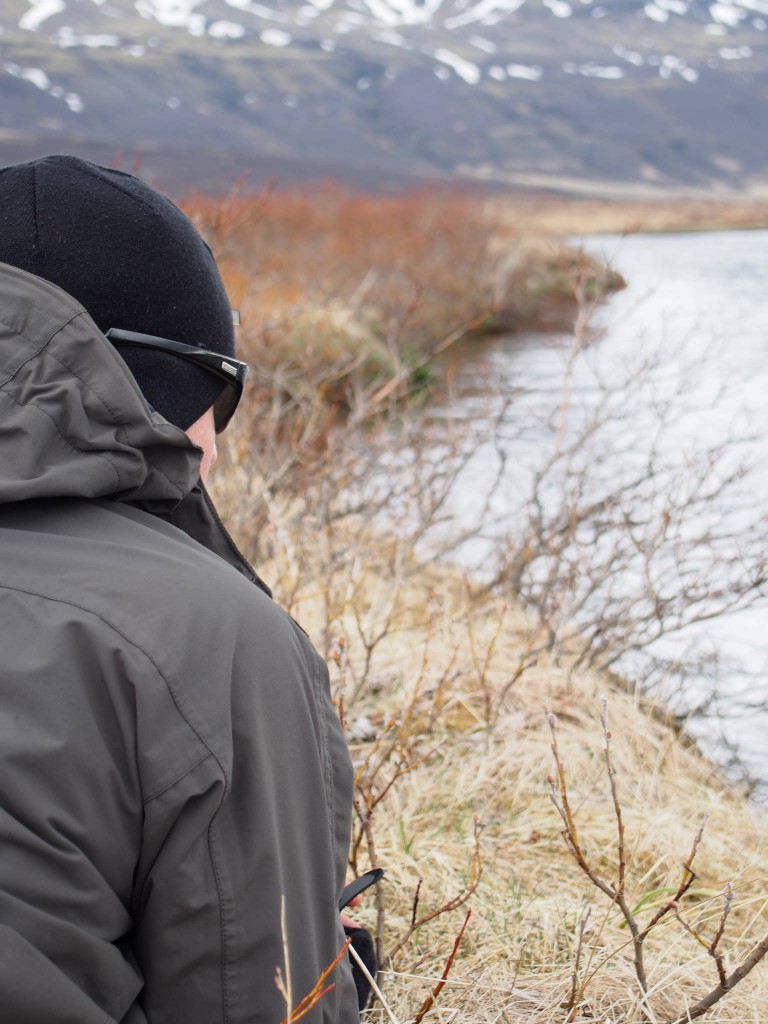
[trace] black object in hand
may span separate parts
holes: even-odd
[[[339,902],[339,911],[342,911],[352,900],[381,879],[384,875],[384,870],[380,868],[375,868],[368,871],[347,885],[342,892]]]
[[[377,963],[372,935],[367,929],[359,927],[350,927],[345,925],[344,930],[352,945],[372,977],[376,977]],[[360,968],[356,960],[349,953],[353,977],[357,993],[359,1010],[363,1011],[368,1001],[371,990],[371,984]]]

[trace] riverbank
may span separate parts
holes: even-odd
[[[498,200],[498,217],[501,224],[514,226],[517,231],[543,233],[562,238],[586,235],[716,231],[764,229],[768,227],[768,200],[753,197],[703,198],[672,197],[631,199],[620,199],[533,193],[527,196]]]
[[[563,240],[588,234],[719,230],[768,226],[768,201],[727,199],[604,200],[533,192],[503,199],[482,197],[464,192],[426,190],[403,195],[364,195],[329,184],[286,191],[224,197],[189,196],[183,206],[208,239],[218,256],[229,293],[242,316],[240,347],[264,360],[270,373],[280,366],[293,378],[325,370],[330,381],[327,398],[338,405],[348,405],[350,389],[410,371],[412,387],[421,388],[434,374],[433,356],[458,337],[477,337],[489,333],[570,333],[576,321],[584,322],[594,308],[625,284],[620,273]]]
[[[357,916],[378,935],[387,965],[380,980],[395,1021],[412,1022],[449,964],[448,980],[427,1020],[489,1022],[641,1021],[645,1017],[627,929],[617,906],[592,884],[567,850],[547,779],[558,776],[545,709],[557,716],[556,733],[581,850],[599,876],[615,886],[626,861],[626,900],[642,929],[676,895],[697,831],[707,821],[693,866],[697,878],[645,941],[649,1020],[670,1021],[717,985],[717,965],[684,926],[711,942],[717,931],[729,882],[735,894],[721,946],[729,974],[768,930],[765,889],[768,872],[768,825],[663,718],[663,711],[613,685],[608,677],[577,671],[543,651],[536,623],[502,598],[484,593],[456,573],[413,558],[413,534],[397,521],[385,537],[372,532],[368,516],[347,512],[321,486],[294,497],[273,494],[267,524],[256,536],[239,489],[247,481],[233,468],[214,485],[245,549],[260,556],[258,569],[328,657],[334,692],[346,725],[357,773],[354,872],[380,863],[387,879]],[[759,1021],[768,995],[768,968],[761,965],[706,1020]],[[624,853],[619,853],[616,816],[603,757],[604,735],[599,718],[607,697],[613,761],[624,832]],[[471,915],[453,961],[452,950],[469,910]],[[364,1019],[387,1020],[377,1004]],[[249,476],[250,500],[259,494],[259,483]]]
[[[421,414],[412,401],[413,367],[404,357],[403,337],[420,338],[426,354],[446,335],[429,331],[439,322],[457,337],[467,319],[437,320],[449,313],[429,303],[450,300],[450,317],[463,307],[487,234],[478,245],[469,219],[452,232],[458,217],[417,204],[403,217],[403,238],[413,239],[397,259],[365,213],[345,206],[344,231],[334,234],[339,212],[319,220],[297,203],[292,224],[307,240],[281,245],[281,237],[250,234],[259,209],[235,206],[211,227],[249,324],[242,341],[254,369],[241,411],[226,436],[212,491],[242,548],[274,587],[276,599],[308,630],[326,658],[357,769],[353,872],[375,863],[385,867],[388,879],[358,915],[377,935],[385,968],[381,980],[392,1018],[377,1003],[367,1020],[420,1021],[425,1001],[448,972],[436,1006],[423,1019],[474,1024],[686,1020],[681,1015],[717,985],[721,968],[727,979],[767,931],[768,826],[743,794],[729,785],[665,719],[664,710],[617,686],[610,677],[577,668],[563,634],[551,635],[559,607],[549,608],[549,625],[524,612],[503,580],[487,592],[442,559],[468,531],[446,521],[446,498],[465,464],[465,452],[484,442],[462,432],[463,424]],[[313,325],[298,345],[283,346],[311,300],[334,313],[361,312],[382,282],[392,289],[381,358],[375,373],[365,363],[369,349],[329,320],[326,333]],[[768,992],[768,965],[760,965],[708,1015],[708,1020],[760,1021]],[[603,751],[602,698],[607,697],[617,801],[614,802]],[[637,948],[619,904],[623,902],[639,934],[660,914],[643,945],[644,967],[637,971]],[[500,565],[532,552],[511,550],[502,537],[492,556]],[[581,868],[568,850],[556,802],[565,812],[571,845],[583,858]],[[689,858],[706,815],[707,823],[692,866]],[[728,906],[723,935],[709,954]],[[553,550],[563,531],[553,522]],[[561,768],[551,753],[554,730]]]
[[[410,367],[417,388],[430,377],[432,356],[456,337],[494,332],[570,331],[581,307],[599,302],[625,284],[619,275],[597,260],[539,229],[520,230],[513,222],[501,219],[495,203],[467,193],[425,190],[404,195],[360,195],[330,184],[301,190],[213,199],[201,195],[188,197],[183,206],[214,247],[233,304],[240,309],[243,325],[240,342],[245,353],[254,352],[274,370],[278,364],[296,375],[325,370],[336,380],[328,395],[332,401],[349,404],[345,388],[388,378]],[[354,363],[353,382],[346,370]]]

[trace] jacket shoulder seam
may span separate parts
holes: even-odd
[[[18,373],[26,363],[42,355],[48,356],[70,373],[87,389],[96,397],[106,411],[114,419],[119,431],[124,433],[127,425],[118,415],[98,390],[67,363],[58,357],[49,347],[54,338],[77,318],[87,314],[86,309],[80,308],[65,321],[59,324],[46,340],[0,383],[0,388],[4,388]],[[73,444],[63,433],[55,419],[46,413],[62,439],[74,451],[85,454],[82,450]],[[159,466],[153,466],[179,494],[183,496],[184,490],[180,483],[171,479]],[[121,487],[119,472],[113,463],[104,455],[100,455],[110,465],[117,479],[117,487]],[[21,331],[16,332],[32,344],[36,344]],[[8,396],[16,405],[20,404],[7,392]],[[12,327],[2,320],[6,327]],[[38,407],[32,406],[40,411]]]
[[[76,370],[52,351],[49,345],[55,335],[53,335],[38,354],[48,356],[61,366],[81,383],[83,387],[90,391],[98,399],[102,406],[113,419],[117,425],[119,433],[125,434],[128,424],[118,414],[94,385],[85,380]],[[155,465],[154,467],[180,495],[184,494],[183,488],[178,482],[173,480],[159,467]],[[87,315],[87,311],[83,310],[75,316]]]
[[[220,760],[182,709],[179,703],[176,693],[167,676],[160,668],[155,660],[151,655],[141,644],[129,637],[113,623],[98,612],[70,600],[56,597],[29,589],[0,583],[0,589],[29,595],[44,600],[74,608],[96,619],[117,635],[126,643],[141,653],[152,666],[157,674],[163,681],[170,695],[177,712],[208,753],[201,761],[209,756],[213,758],[222,774],[225,784],[225,789],[228,788],[229,781],[226,770]]]
[[[16,326],[9,323],[0,316],[0,322],[35,347],[34,351],[28,355],[25,359],[0,382],[0,387],[2,387],[15,377],[24,366],[39,355],[56,335],[85,311],[81,305],[72,315],[62,322],[58,323],[50,335],[40,345]]]
[[[214,756],[210,751],[200,757],[192,764],[170,782],[164,785],[158,790],[152,793],[143,800],[143,807],[167,793],[186,777],[197,769],[200,765]]]
[[[45,416],[50,422],[63,443],[72,451],[82,455],[86,453],[74,444],[62,431],[56,420],[47,411],[36,405],[26,405],[25,407],[33,410],[41,415]],[[104,454],[97,452],[91,452],[92,455],[100,459],[107,464],[114,475],[116,482],[116,486],[119,490],[120,484],[120,478],[119,473],[113,462]],[[11,378],[9,378],[0,384],[0,390],[8,399],[12,403],[19,408],[23,407],[6,388],[5,386]]]
[[[17,408],[22,406],[5,388],[25,365],[41,355],[56,336],[85,311],[82,306],[64,321],[57,324],[55,328],[40,345],[17,328],[0,317],[2,324],[15,332],[36,348],[23,361],[0,382],[0,388]],[[48,418],[63,442],[74,452],[85,454],[66,437],[58,423],[49,413],[37,406],[29,406]],[[120,485],[120,478],[118,470],[111,460],[102,454],[94,453],[106,463],[114,473],[118,489]]]

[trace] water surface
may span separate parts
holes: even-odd
[[[590,452],[589,473],[597,492],[620,474],[630,474],[654,453],[681,487],[695,458],[708,450],[724,476],[742,462],[750,466],[748,478],[730,488],[728,499],[715,495],[698,510],[691,531],[705,527],[715,536],[744,537],[768,506],[768,231],[585,238],[584,249],[606,258],[629,283],[592,317],[592,342],[585,345],[571,337],[514,336],[467,344],[448,358],[452,392],[434,414],[481,429],[498,418],[495,441],[478,443],[449,504],[458,522],[469,522],[482,511],[489,539],[465,546],[461,555],[477,572],[489,569],[494,537],[512,532],[535,467],[580,431],[599,407],[610,409],[609,423]],[[656,646],[657,654],[707,662],[708,669],[680,684],[667,680],[667,695],[691,705],[715,683],[719,700],[710,707],[710,720],[693,725],[725,755],[725,746],[733,745],[754,774],[768,781],[768,607],[765,603],[691,628]],[[615,585],[636,586],[637,565]],[[489,508],[484,507],[492,482],[496,487]],[[594,537],[595,550],[611,539]],[[624,667],[642,673],[639,662]]]

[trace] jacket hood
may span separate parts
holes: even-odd
[[[30,499],[72,496],[138,502],[153,512],[171,512],[192,489],[198,480],[201,454],[182,431],[151,410],[126,365],[78,302],[53,284],[9,265],[0,264],[0,504]]]

